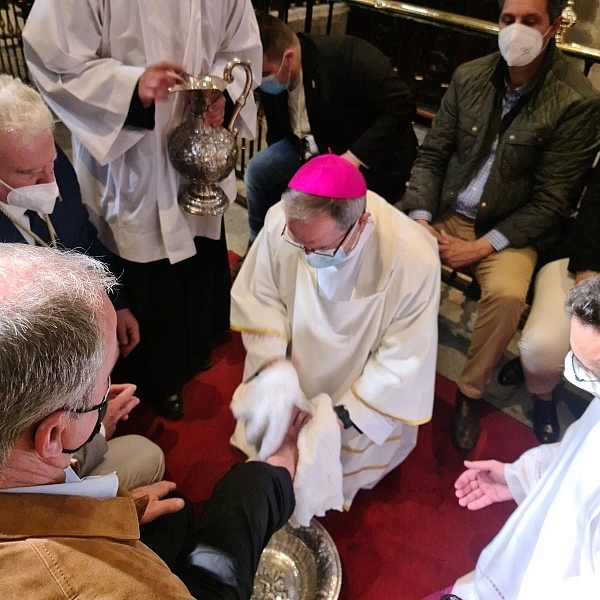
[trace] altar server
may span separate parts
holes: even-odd
[[[600,588],[598,562],[600,555],[600,472],[597,467],[600,450],[600,275],[580,283],[568,293],[566,305],[567,313],[571,318],[570,351],[566,356],[564,376],[573,384],[593,394],[594,398],[582,417],[569,428],[561,442],[540,446],[526,452],[514,463],[506,464],[491,460],[464,463],[469,469],[460,476],[455,485],[460,505],[472,510],[480,509],[493,503],[514,499],[519,505],[500,532],[480,555],[475,572],[456,583],[452,592],[465,600],[528,600],[534,598],[553,600],[597,598]]]
[[[269,210],[264,226],[232,288],[231,328],[241,331],[247,354],[244,376],[245,381],[274,360],[289,355],[297,366],[300,386],[308,399],[328,393],[344,428],[341,440],[345,507],[349,507],[359,488],[371,488],[404,459],[416,445],[418,426],[431,418],[434,391],[440,276],[440,264],[434,239],[375,193],[369,192],[358,169],[341,157],[330,154],[317,157],[302,166],[291,181],[281,201]]]
[[[83,193],[102,242],[124,260],[124,281],[132,308],[138,319],[142,341],[126,362],[129,378],[138,384],[141,397],[152,397],[165,417],[180,418],[183,414],[182,385],[201,369],[209,367],[212,337],[229,326],[229,272],[222,218],[187,215],[176,203],[182,181],[168,159],[166,136],[183,115],[184,94],[167,95],[168,88],[180,82],[181,71],[196,75],[222,75],[226,63],[235,57],[252,61],[255,85],[260,83],[262,52],[256,21],[250,0],[179,0],[163,3],[150,0],[73,2],[69,0],[38,0],[33,7],[23,34],[26,56],[31,74],[44,98],[73,134],[74,161]],[[251,95],[236,125],[242,137],[254,137],[256,111]],[[225,101],[214,104],[205,120],[214,127],[223,124]],[[235,101],[242,91],[243,76],[228,87],[229,97]],[[235,199],[235,182],[233,174],[222,184],[230,199]]]

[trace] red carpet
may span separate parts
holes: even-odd
[[[453,495],[453,482],[462,469],[462,458],[452,449],[448,433],[456,385],[438,376],[433,421],[421,427],[417,448],[402,465],[381,482],[373,491],[360,491],[349,513],[330,513],[322,521],[337,544],[343,566],[343,583],[341,596],[343,600],[417,600],[451,583],[459,576],[473,569],[479,553],[498,531],[515,506],[511,502],[472,513],[460,508]],[[227,407],[233,392],[241,380],[244,355],[240,337],[233,333],[230,340],[213,352],[213,369],[197,376],[184,390],[186,413],[182,421],[175,423],[157,417],[151,408],[141,405],[120,428],[121,433],[144,433],[161,446],[166,454],[167,478],[177,481],[180,490],[193,500],[199,510],[210,495],[215,483],[234,462],[243,460],[243,456],[227,444],[235,423]],[[486,404],[482,412],[482,436],[477,449],[469,458],[495,458],[509,462],[537,442],[529,429]]]

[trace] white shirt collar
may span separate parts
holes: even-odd
[[[64,483],[33,486],[5,489],[0,491],[7,493],[21,493],[86,496],[98,499],[107,499],[116,497],[118,488],[118,478],[115,472],[102,476],[92,476],[80,479],[70,466],[65,471],[66,478]]]
[[[10,205],[4,202],[2,204],[2,208],[7,212],[14,218],[19,219],[24,215],[27,209],[26,208]]]

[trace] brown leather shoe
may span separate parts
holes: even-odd
[[[480,429],[479,406],[480,400],[472,399],[457,390],[455,401],[455,413],[451,429],[451,438],[453,445],[458,452],[470,452],[476,445],[480,435]]]

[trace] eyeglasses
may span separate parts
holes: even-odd
[[[72,409],[68,408],[60,409],[66,412],[80,414],[86,414],[94,411],[98,411],[98,418],[93,430],[87,440],[82,445],[75,449],[63,449],[63,453],[73,454],[86,444],[90,442],[100,431],[101,425],[106,415],[111,387],[111,380],[109,375],[108,380],[108,386],[102,401],[98,404],[86,409]]]
[[[335,256],[340,249],[345,243],[361,219],[359,218],[347,231],[341,241],[335,249],[319,250],[308,248],[292,240],[287,233],[287,224],[285,224],[280,235],[283,240],[289,244],[304,251],[307,254],[312,254],[329,257]]]
[[[579,382],[591,383],[595,383],[600,382],[598,376],[592,373],[585,367],[583,365],[575,355],[572,351],[572,366],[575,379]]]
[[[101,423],[104,418],[106,414],[108,405],[111,386],[111,379],[109,375],[108,380],[108,387],[102,401],[98,404],[86,409],[72,409],[66,408],[61,410],[68,412],[80,414],[84,414],[92,412],[97,410],[99,414],[99,422]]]

